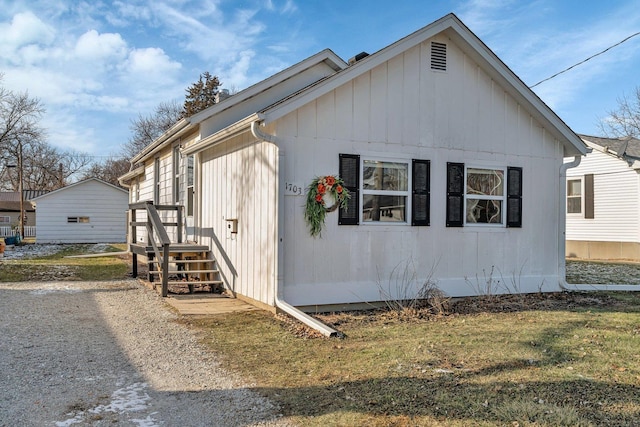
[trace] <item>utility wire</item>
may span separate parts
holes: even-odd
[[[602,51],[591,56],[586,59],[567,68],[549,77],[544,79],[533,85],[529,87],[531,89],[542,83],[552,79],[559,75],[564,73],[594,58],[625,42],[634,37],[640,35],[640,32],[637,32],[627,37],[623,40],[607,48]]]

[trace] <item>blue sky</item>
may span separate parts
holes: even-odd
[[[130,134],[130,122],[140,114],[148,115],[160,102],[184,99],[184,90],[206,70],[219,77],[224,87],[238,91],[327,47],[346,60],[362,51],[375,52],[452,11],[529,86],[583,60],[640,31],[640,9],[638,1],[552,0],[383,1],[375,0],[133,0],[118,1],[22,0],[14,1],[0,0],[0,72],[4,74],[2,85],[10,90],[25,91],[41,100],[47,111],[42,123],[47,130],[48,142],[56,147],[86,152],[99,159],[117,153]],[[575,132],[599,135],[598,122],[617,106],[618,98],[631,94],[640,82],[640,35],[533,89]]]

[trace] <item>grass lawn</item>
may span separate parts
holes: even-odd
[[[238,313],[190,322],[202,331],[203,340],[224,358],[225,363],[256,383],[255,390],[280,403],[284,416],[304,426],[587,426],[640,426],[640,294],[561,294],[464,300],[451,306],[449,315],[437,317],[398,316],[388,312],[332,314],[317,316],[345,334],[345,339],[310,338],[298,328],[265,312]]]
[[[305,426],[640,426],[640,293],[559,293],[464,299],[451,303],[445,315],[433,316],[420,311],[407,314],[385,311],[324,314],[316,316],[345,334],[343,339],[319,337],[286,317],[259,311],[236,313],[207,318],[183,318],[222,359],[224,364],[255,384],[254,390],[279,403],[283,417]],[[99,280],[125,278],[130,267],[122,257],[69,258],[65,256],[87,253],[89,248],[82,245],[68,245],[62,252],[33,259],[5,259],[0,262],[0,281],[41,280]],[[593,264],[576,264],[571,267],[576,280],[594,283]],[[635,281],[636,273],[632,272],[614,279]],[[615,273],[597,268],[605,279]],[[124,248],[113,244],[107,251],[118,251]]]
[[[34,281],[53,280],[105,280],[125,277],[130,268],[126,261],[116,256],[109,256],[93,258],[66,258],[70,256],[88,254],[95,245],[85,244],[75,244],[73,245],[61,245],[61,250],[51,254],[34,258],[14,259],[4,258],[0,260],[0,282]],[[126,244],[112,244],[100,249],[104,252],[116,252],[126,250]]]

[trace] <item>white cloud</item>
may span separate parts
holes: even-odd
[[[120,34],[112,33],[99,34],[96,30],[90,30],[79,37],[75,47],[75,53],[79,59],[97,61],[118,61],[126,58],[127,52],[127,44],[122,38]]]
[[[10,23],[0,23],[0,55],[5,56],[9,56],[20,48],[31,45],[49,45],[54,41],[56,32],[53,28],[46,24],[31,12],[25,12],[14,15]]]
[[[169,79],[181,68],[181,64],[172,60],[161,48],[144,48],[131,51],[125,65],[126,71],[132,76],[147,80],[152,79],[158,82]]]

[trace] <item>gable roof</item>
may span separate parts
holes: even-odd
[[[580,135],[580,137],[587,143],[599,151],[632,162],[640,159],[640,140],[636,138],[630,137],[611,138],[586,135]]]
[[[322,63],[327,64],[335,73],[348,67],[347,63],[329,49],[325,49],[273,75],[247,88],[192,116],[187,119],[190,123],[199,123],[217,114],[249,99],[254,97],[264,91],[280,84],[285,81],[293,78],[311,69],[316,65]],[[315,80],[321,79],[323,76],[315,74]]]
[[[81,186],[93,181],[103,185],[114,190],[122,191],[126,195],[128,194],[128,190],[121,188],[104,181],[97,178],[88,178],[90,179],[83,180],[58,189],[47,193],[38,197],[34,198],[33,201],[37,201],[68,190],[78,186]]]
[[[261,110],[259,116],[265,124],[272,122],[372,69],[411,48],[441,33],[447,36],[472,59],[477,62],[490,77],[495,80],[511,94],[517,102],[525,106],[528,112],[548,129],[564,146],[565,156],[586,155],[587,148],[580,138],[530,89],[467,27],[453,14],[448,14],[442,18],[411,34],[381,50],[362,59],[349,67],[290,96]]]

